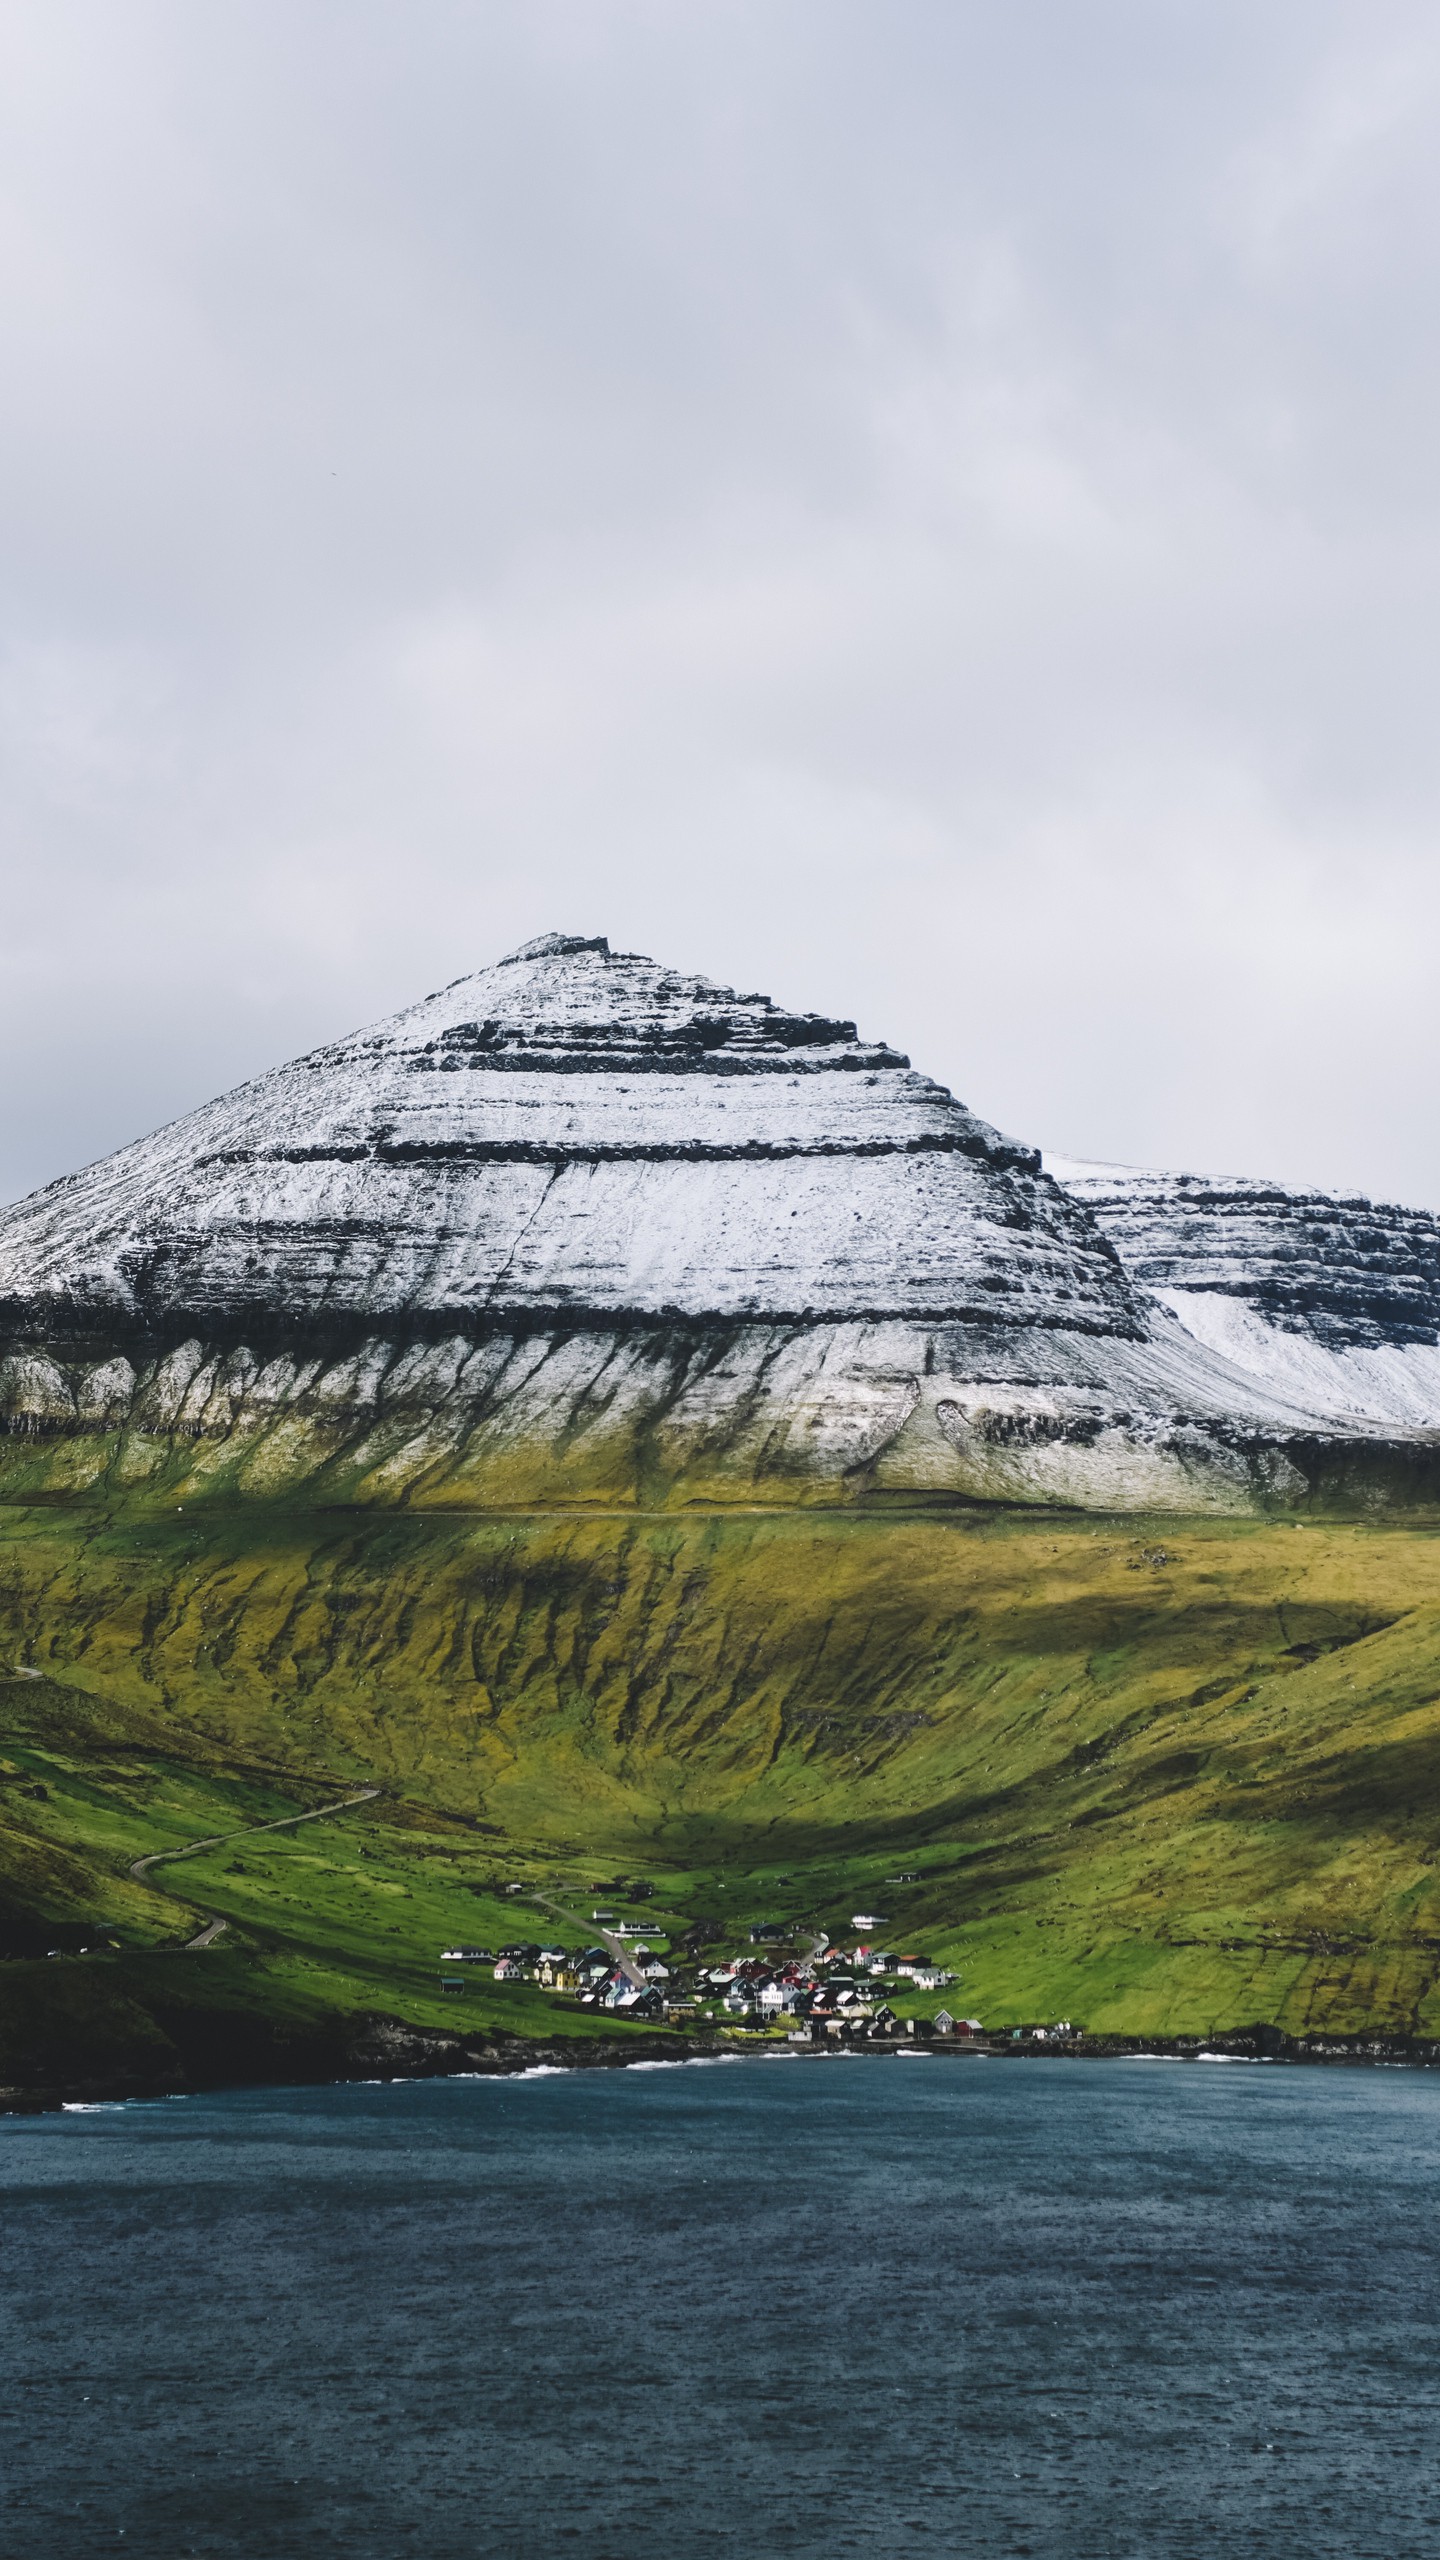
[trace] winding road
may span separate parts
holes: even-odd
[[[384,1792],[376,1786],[361,1791],[351,1797],[298,1815],[259,1825],[251,1825],[230,1834],[209,1836],[171,1849],[148,1854],[131,1863],[129,1874],[141,1880],[160,1863],[188,1857],[206,1849],[263,1833],[283,1830],[338,1813],[374,1799]]]

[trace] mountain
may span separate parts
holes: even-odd
[[[795,1014],[586,939],[552,935],[379,1025],[287,1065],[21,1205],[3,1223],[5,1309],[89,1330],[118,1320],[160,1334],[178,1324],[308,1328],[323,1337],[350,1322],[864,1320],[986,1321],[1003,1299],[1008,1319],[1133,1335],[1142,1328],[1116,1259],[1028,1149],[1001,1138],[888,1047],[858,1041],[854,1024]]]
[[[1440,1462],[1424,1381],[1435,1359],[1434,1222],[1349,1201],[1045,1164],[850,1023],[788,1010],[579,936],[549,936],[356,1036],[322,1047],[0,1214],[0,2105],[255,2077],[477,2065],[434,1969],[439,1949],[508,1928],[522,1886],[537,1934],[567,1910],[583,1932],[602,1877],[643,1876],[673,1940],[743,1948],[761,1918],[835,1935],[869,1907],[963,1975],[966,2006],[995,2025],[1064,2014],[1116,2032],[1440,2033],[1439,1569],[1429,1519]],[[583,2035],[587,2019],[528,1986],[482,1983],[462,2003],[467,2039]]]
[[[34,1490],[95,1484],[388,1503],[823,1501],[890,1494],[1236,1511],[1423,1491],[1435,1453],[1410,1425],[1326,1405],[1276,1369],[1263,1373],[1162,1311],[1150,1265],[1092,1204],[885,1045],[860,1040],[852,1023],[787,1010],[583,936],[547,935],[390,1019],[284,1066],[4,1212],[0,1225],[0,1408],[9,1423],[8,1482]]]
[[[1293,1397],[1336,1422],[1365,1421],[1418,1432],[1440,1432],[1440,1218],[1429,1212],[1375,1203],[1359,1195],[1294,1188],[1266,1181],[1144,1171],[1047,1157],[1046,1164],[1112,1241],[1135,1287],[1164,1308],[1199,1343],[1245,1372],[1272,1393]]]

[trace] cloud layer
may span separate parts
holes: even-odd
[[[1073,1154],[1319,1179],[1440,1206],[1434,1093],[1440,1061],[1440,733],[1432,709],[1440,603],[1440,32],[1428,7],[1243,0],[913,0],[887,11],[856,0],[437,0],[433,3],[51,0],[0,35],[0,251],[6,343],[0,413],[0,717],[6,930],[0,938],[0,1193],[14,1196],[285,1055],[409,1000],[544,928],[593,930],[789,1001],[851,1011],[1008,1128]]]

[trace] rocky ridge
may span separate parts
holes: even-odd
[[[551,935],[384,1022],[278,1069],[0,1215],[0,1412],[9,1423],[11,1477],[51,1487],[99,1482],[246,1494],[306,1489],[343,1501],[660,1503],[744,1495],[795,1501],[891,1494],[1232,1509],[1415,1490],[1416,1447],[1358,1413],[1343,1425],[1301,1393],[1218,1354],[1176,1323],[1082,1197],[886,1046],[860,1040],[853,1024],[786,1010],[582,936]]]
[[[1418,1431],[1440,1431],[1440,1219],[1434,1213],[1371,1201],[1359,1195],[1295,1187],[1244,1177],[1207,1177],[1083,1163],[1047,1155],[1045,1163],[1112,1241],[1138,1291],[1165,1310],[1193,1339],[1276,1392],[1294,1397],[1333,1421],[1368,1421]]]

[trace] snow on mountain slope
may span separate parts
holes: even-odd
[[[1047,1154],[1046,1166],[1109,1235],[1137,1287],[1152,1296],[1200,1344],[1264,1386],[1340,1423],[1363,1420],[1407,1430],[1440,1431],[1440,1219],[1431,1213],[1372,1202],[1358,1195],[1303,1190],[1247,1178],[1211,1178],[1084,1163]]]
[[[0,1456],[11,1486],[164,1485],[167,1495],[311,1493],[328,1501],[653,1503],[936,1493],[973,1499],[1231,1511],[1358,1498],[1408,1500],[1429,1482],[1404,1431],[1313,1399],[1304,1369],[1257,1368],[1240,1337],[1205,1344],[1147,1296],[1085,1202],[895,1052],[824,1016],[798,1015],[582,936],[548,936],[377,1026],[310,1053],[0,1214]]]
[[[1030,1150],[1003,1139],[892,1050],[858,1041],[852,1024],[798,1015],[578,937],[549,936],[382,1024],[287,1065],[0,1215],[0,1312],[59,1321],[124,1315],[162,1328],[251,1318],[596,1316],[621,1319],[971,1318],[1137,1334],[1142,1326],[1115,1257]]]

